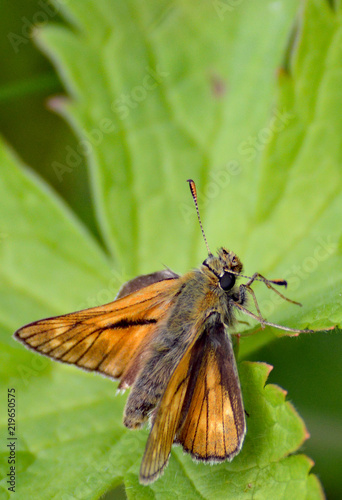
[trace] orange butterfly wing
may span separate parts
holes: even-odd
[[[218,323],[208,334],[206,338],[200,339],[198,348],[203,349],[202,356],[198,356],[193,364],[189,384],[188,393],[190,397],[185,400],[179,427],[177,430],[175,442],[179,444],[197,460],[216,462],[231,460],[241,449],[246,431],[245,418],[240,386],[232,345],[222,323]]]
[[[157,321],[166,315],[169,303],[178,287],[177,283],[178,279],[174,277],[155,282],[149,285],[138,288],[136,283],[141,277],[129,282],[120,298],[108,304],[65,315],[41,320],[22,327],[15,334],[15,338],[21,341],[28,347],[59,361],[76,365],[87,370],[96,371],[115,379],[119,378],[128,371],[131,375],[125,379],[125,388],[132,384],[137,373],[139,363],[134,363],[143,347],[153,335]],[[129,288],[136,290],[127,295]],[[159,276],[166,272],[153,273]]]
[[[200,325],[193,329],[194,340],[175,370],[157,408],[141,466],[140,473],[140,481],[145,485],[158,478],[167,464],[173,442],[178,443],[197,460],[208,461],[216,461],[231,460],[241,449],[246,430],[243,404],[233,350],[218,313],[214,312]]]
[[[158,478],[162,473],[168,462],[171,449],[179,422],[182,409],[188,386],[190,372],[191,354],[191,346],[190,346],[177,366],[173,373],[160,402],[155,411],[155,416],[145,450],[140,470],[140,482],[143,484],[148,484]],[[195,329],[193,329],[193,335],[195,335]]]

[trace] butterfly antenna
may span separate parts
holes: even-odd
[[[195,205],[198,218],[198,219],[202,233],[208,252],[209,255],[212,255],[205,235],[200,216],[198,205],[197,197],[197,193],[195,183],[192,179],[188,179],[187,181],[189,184],[190,189]]]

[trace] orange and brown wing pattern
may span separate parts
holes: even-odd
[[[172,444],[178,443],[197,460],[214,461],[231,460],[241,449],[246,429],[242,399],[232,346],[218,314],[214,311],[200,327],[196,325],[193,330],[193,341],[172,375],[160,403],[155,411],[155,416],[146,447],[140,471],[140,480],[144,485],[152,482],[160,476],[168,462]]]
[[[190,373],[191,353],[191,349],[188,350],[176,368],[168,384],[160,403],[155,411],[155,417],[146,446],[140,470],[140,482],[143,484],[149,484],[158,478],[162,473],[168,462],[172,446],[179,421],[184,401],[187,391]]]
[[[65,315],[41,320],[22,327],[15,333],[15,337],[27,346],[45,355],[62,362],[74,364],[85,369],[99,372],[105,375],[116,379],[121,377],[132,360],[153,335],[157,322],[166,315],[169,303],[178,289],[177,278],[163,280],[142,288],[126,296],[108,304]]]
[[[225,331],[224,325],[219,321],[209,328],[207,335],[199,339],[197,348],[202,351],[202,356],[197,356],[191,368],[191,373],[188,390],[175,440],[179,444],[197,460],[215,462],[232,459],[241,449],[246,430],[244,410],[239,382],[232,345]]]

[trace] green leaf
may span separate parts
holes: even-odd
[[[114,398],[115,384],[61,365],[26,351],[10,337],[15,329],[33,320],[111,301],[124,280],[141,272],[152,272],[166,264],[181,273],[203,261],[205,249],[185,179],[194,177],[198,186],[200,208],[210,247],[226,245],[242,258],[248,276],[258,271],[270,278],[287,278],[290,296],[304,304],[303,309],[280,300],[260,283],[254,286],[262,313],[271,321],[298,328],[328,329],[342,324],[341,150],[341,11],[337,3],[334,12],[325,0],[308,0],[298,16],[293,35],[289,37],[298,2],[244,2],[233,8],[229,2],[188,3],[73,0],[62,8],[71,26],[51,25],[39,33],[38,43],[54,62],[69,93],[70,101],[54,99],[51,106],[67,118],[80,139],[76,150],[69,150],[64,164],[53,164],[57,177],[66,184],[69,172],[78,166],[81,153],[86,155],[99,228],[106,246],[107,255],[60,199],[1,145],[0,150],[0,253],[1,380],[3,387],[14,387],[18,396],[17,498],[98,498],[124,480],[129,498],[167,498],[176,496],[190,498],[322,498],[320,482],[309,472],[313,464],[305,455],[294,455],[307,436],[305,426],[280,388],[265,384],[269,368],[262,364],[240,363],[239,370],[246,409],[248,431],[243,449],[233,462],[212,466],[197,464],[175,448],[164,476],[147,488],[138,484],[138,471],[148,431],[128,432],[120,422],[125,398]],[[241,355],[245,357],[274,338],[274,332],[268,330],[241,341]],[[2,493],[7,496],[7,451],[0,455]],[[1,443],[7,440],[7,412],[0,411]]]
[[[288,457],[289,452],[297,450],[307,436],[304,424],[296,413],[291,404],[285,401],[285,392],[276,386],[270,385],[264,387],[270,368],[266,364],[245,362],[240,365],[239,370],[246,409],[248,413],[247,420],[248,431],[243,449],[233,462],[211,466],[194,462],[178,448],[172,453],[175,460],[171,460],[169,467],[170,472],[147,488],[139,485],[136,474],[131,474],[126,482],[128,498],[160,498],[171,499],[185,490],[188,498],[208,498],[212,499],[237,498],[249,498],[256,493],[262,498],[306,498],[309,486],[308,475],[313,463],[306,457],[299,455]],[[153,496],[146,490],[153,490]]]
[[[227,174],[228,163],[238,158],[241,138],[257,132],[267,119],[273,103],[274,67],[280,63],[296,4],[289,1],[274,12],[271,1],[264,1],[259,5],[244,5],[237,9],[229,9],[223,19],[214,3],[202,4],[199,9],[196,2],[179,5],[165,1],[153,4],[110,2],[93,5],[90,17],[81,2],[72,2],[73,16],[82,23],[82,36],[56,26],[47,29],[39,36],[40,44],[55,62],[67,87],[78,100],[58,109],[76,129],[81,141],[87,136],[93,190],[102,232],[109,249],[133,274],[149,271],[164,262],[181,271],[203,259],[204,248],[185,180],[192,176],[198,183],[202,211],[211,245],[238,242],[249,222],[241,202],[255,186],[256,171],[252,164],[242,160],[241,175],[231,175],[235,188],[227,192],[216,178]],[[229,231],[222,242],[222,228],[217,223],[219,196],[205,204],[201,193],[206,191],[209,198],[212,182],[229,203],[221,214],[231,213],[230,207],[238,206],[232,223],[225,217]],[[107,32],[105,25],[96,26],[101,17],[112,21],[112,29]],[[254,22],[262,9],[263,26]],[[157,238],[159,243],[157,252],[151,251]],[[215,215],[206,217],[209,207]],[[245,50],[252,44],[254,51]],[[99,31],[104,36],[97,41]],[[106,119],[107,129],[102,125]]]

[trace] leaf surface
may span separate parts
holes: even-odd
[[[226,246],[240,255],[248,275],[258,271],[270,278],[287,278],[290,297],[304,303],[303,309],[281,301],[260,283],[255,286],[261,310],[268,319],[291,327],[325,329],[341,325],[341,215],[341,95],[341,12],[322,0],[307,0],[290,39],[297,2],[245,2],[233,9],[225,2],[175,4],[168,2],[153,3],[73,0],[62,8],[70,26],[52,25],[40,32],[38,43],[54,62],[68,90],[70,101],[54,99],[53,106],[70,121],[80,139],[75,154],[85,153],[89,168],[98,224],[106,245],[107,254],[56,195],[1,145],[0,208],[1,219],[0,258],[1,378],[5,387],[15,387],[18,395],[17,498],[96,498],[125,481],[128,498],[167,498],[173,496],[192,498],[321,498],[323,494],[317,478],[309,472],[313,463],[303,455],[292,455],[308,436],[303,422],[279,388],[265,384],[269,368],[262,364],[241,363],[239,368],[249,427],[243,450],[232,462],[213,466],[194,463],[176,447],[164,476],[150,487],[141,487],[136,479],[148,432],[126,432],[121,422],[124,398],[114,398],[115,388],[111,382],[37,357],[12,340],[11,333],[24,324],[37,319],[111,301],[124,280],[139,273],[156,271],[164,263],[181,273],[203,261],[205,250],[185,179],[192,178],[197,181],[200,208],[210,247]],[[241,355],[245,357],[275,337],[270,330],[241,340]],[[7,453],[0,458],[3,495],[9,496],[6,483]],[[74,165],[71,154],[58,172],[64,183]],[[7,438],[7,414],[0,412],[2,441]]]

